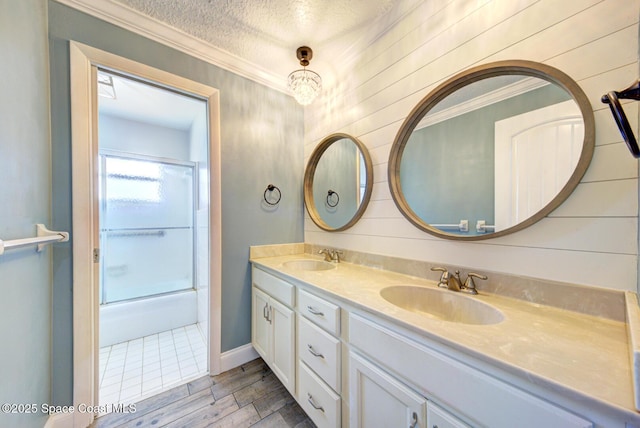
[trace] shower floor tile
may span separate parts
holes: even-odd
[[[207,373],[206,344],[198,326],[194,324],[102,348],[99,353],[99,401],[101,405],[117,403],[132,403],[203,375]]]

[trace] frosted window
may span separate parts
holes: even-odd
[[[110,202],[122,201],[155,202],[160,202],[161,197],[160,193],[161,187],[161,164],[142,160],[113,157],[107,157],[105,166],[107,179],[109,180],[109,186],[107,186],[106,199]]]

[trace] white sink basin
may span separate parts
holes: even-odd
[[[294,260],[283,263],[283,266],[294,269],[310,271],[322,271],[326,270],[335,269],[336,265],[332,263],[324,261],[318,260],[314,260],[303,259],[299,260]]]
[[[451,291],[441,289],[407,285],[385,287],[380,292],[381,297],[394,305],[406,310],[433,318],[456,323],[482,325],[495,324],[501,322],[504,318],[503,314],[497,309],[472,297]]]

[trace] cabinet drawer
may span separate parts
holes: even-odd
[[[340,397],[336,394],[301,361],[299,364],[299,374],[298,401],[300,405],[306,413],[312,420],[318,428],[336,428],[340,427],[341,417],[341,412]]]
[[[286,282],[260,269],[253,267],[252,270],[252,280],[253,284],[264,291],[268,294],[282,303],[290,307],[294,307],[294,297],[295,289],[293,285]]]
[[[298,334],[298,356],[303,361],[336,392],[340,392],[341,345],[340,341],[315,325],[303,317],[299,317]]]
[[[593,427],[592,423],[578,416],[489,375],[451,358],[422,344],[420,344],[359,315],[351,314],[349,321],[349,331],[350,343],[391,370],[411,384],[424,391],[431,391],[435,396],[428,397],[453,407],[457,404],[464,403],[464,408],[458,409],[461,413],[485,426],[494,427],[505,427],[534,428],[545,427],[586,428]],[[497,402],[501,411],[495,411]],[[462,379],[453,383],[452,379]]]
[[[332,334],[336,335],[340,335],[340,308],[336,305],[303,290],[299,290],[298,301],[299,312],[319,326],[326,330]]]

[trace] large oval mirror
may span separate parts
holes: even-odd
[[[310,158],[305,172],[304,183],[304,195],[305,205],[312,220],[321,229],[329,231],[341,231],[353,226],[362,215],[368,204],[372,191],[373,181],[372,162],[366,147],[357,139],[346,134],[337,133],[324,138],[315,149]]]
[[[417,227],[439,237],[462,240],[478,240],[505,235],[527,227],[545,217],[568,197],[585,173],[593,155],[595,133],[592,107],[581,88],[564,73],[547,65],[526,61],[504,61],[472,68],[444,82],[423,99],[412,111],[399,130],[391,150],[388,168],[390,190],[396,204],[404,216]]]

